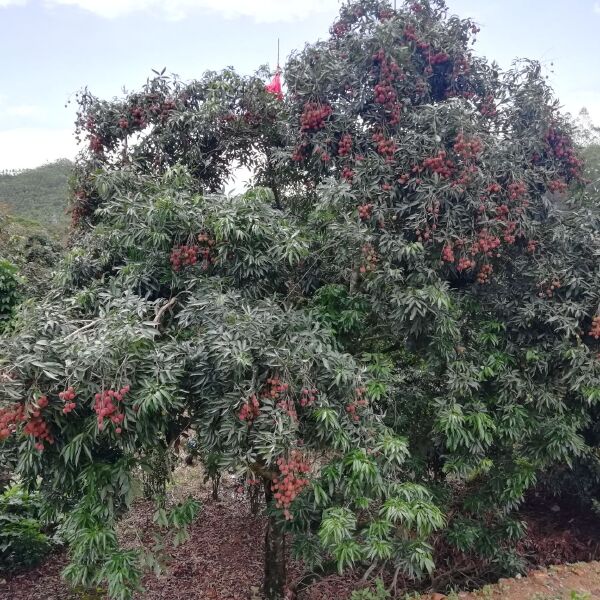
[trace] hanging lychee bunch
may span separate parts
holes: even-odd
[[[271,489],[274,493],[277,508],[283,508],[286,521],[294,518],[289,510],[290,505],[302,490],[309,484],[309,480],[302,476],[310,472],[310,467],[301,454],[297,451],[292,451],[289,460],[282,458],[278,459],[277,464],[280,473],[279,477],[273,479]]]
[[[442,250],[442,261],[450,263],[454,263],[455,259],[453,248],[451,243],[446,243],[448,244],[445,244]]]
[[[571,137],[562,133],[554,128],[550,128],[546,136],[546,141],[549,147],[551,155],[562,165],[562,171],[568,181],[575,179],[580,179],[582,174],[583,161],[578,158]]]
[[[295,162],[302,162],[306,157],[308,152],[309,144],[306,142],[301,142],[294,150],[292,154],[292,160]]]
[[[481,115],[485,117],[492,118],[496,116],[498,112],[495,103],[495,99],[493,94],[487,94],[479,104],[478,107]]]
[[[475,261],[467,257],[461,257],[458,262],[457,267],[457,272],[461,272],[472,269],[475,265]]]
[[[483,144],[479,138],[474,138],[468,139],[462,132],[457,135],[453,148],[453,150],[465,161],[472,161],[478,158],[483,149]]]
[[[503,239],[505,243],[510,244],[514,244],[517,236],[515,232],[517,226],[517,222],[513,221],[507,221],[505,224],[505,230],[503,235]]]
[[[312,132],[320,130],[324,128],[326,119],[332,114],[333,110],[328,104],[306,103],[304,107],[304,110],[301,116],[301,132]]]
[[[252,394],[247,402],[243,404],[238,416],[242,421],[246,421],[250,424],[260,413],[260,405],[258,399],[255,394]]]
[[[440,215],[441,205],[439,200],[435,200],[425,208],[428,215],[428,219],[432,224],[432,229],[434,232],[437,228],[437,223]]]
[[[376,150],[381,156],[385,157],[387,163],[391,163],[394,155],[397,149],[396,143],[392,139],[388,139],[381,133],[374,133],[371,138],[376,145]]]
[[[303,407],[309,407],[313,405],[316,399],[318,392],[317,388],[306,388],[306,387],[301,390],[300,405]]]
[[[355,423],[360,421],[359,409],[366,407],[368,405],[368,401],[366,398],[366,388],[362,387],[357,387],[355,390],[355,397],[353,401],[346,405],[346,411]]]
[[[493,271],[493,268],[491,264],[483,264],[480,269],[477,275],[477,283],[482,284],[488,283],[490,279],[491,275]]]
[[[197,237],[200,246],[197,250],[198,254],[202,257],[202,261],[201,268],[206,271],[213,260],[211,253],[212,249],[216,243],[215,239],[211,237],[208,233],[202,231]]]
[[[102,155],[104,151],[104,144],[101,138],[97,135],[91,135],[90,138],[89,147],[92,152],[98,156]]]
[[[353,181],[354,177],[354,170],[347,166],[344,166],[341,173],[343,179],[344,179],[349,182]]]
[[[27,420],[25,413],[24,405],[20,403],[16,403],[9,407],[4,409],[0,409],[0,441],[6,439],[17,430],[18,424]]]
[[[137,106],[132,109],[132,114],[134,125],[142,129],[146,124],[142,107]]]
[[[58,394],[59,398],[65,402],[64,408],[62,413],[67,414],[76,408],[76,403],[72,401],[75,399],[76,395],[74,389],[71,385],[68,389]]]
[[[36,403],[32,405],[29,413],[27,422],[23,430],[23,434],[32,436],[36,441],[34,447],[41,452],[44,450],[44,440],[49,444],[54,444],[54,439],[50,432],[48,424],[41,415],[41,410],[47,407],[49,402],[47,396],[43,395],[38,398]]]
[[[129,384],[118,390],[107,390],[95,394],[95,402],[93,408],[97,415],[98,430],[103,430],[104,426],[104,419],[108,418],[113,424],[117,425],[115,432],[119,435],[122,431],[120,425],[125,419],[124,413],[119,410],[119,404],[124,401],[126,396],[130,389]]]
[[[289,384],[282,382],[278,376],[274,376],[267,379],[264,387],[261,392],[261,396],[265,397],[269,397],[275,399],[279,397],[282,393],[286,392],[289,388]]]
[[[293,421],[297,421],[298,417],[294,401],[290,398],[283,398],[277,402],[276,407],[286,413]]]
[[[367,221],[371,217],[373,209],[373,203],[366,203],[358,206],[358,214],[361,221]]]
[[[568,188],[568,184],[562,180],[558,179],[552,180],[548,183],[548,188],[551,192],[560,194],[565,192]]]
[[[344,134],[341,138],[338,147],[338,156],[343,157],[347,156],[351,153],[352,147],[352,138],[350,134]]]
[[[447,158],[447,153],[442,150],[436,155],[424,159],[422,166],[424,169],[428,169],[444,178],[449,178],[453,174],[455,166],[451,160]],[[414,168],[412,172],[416,172]]]
[[[520,181],[516,181],[508,185],[508,191],[509,199],[516,200],[523,196],[527,193],[527,188],[524,182]]]
[[[557,290],[561,288],[561,282],[558,277],[554,277],[550,280],[545,280],[539,283],[538,286],[541,289],[538,293],[538,297],[543,298],[552,298]]]
[[[359,270],[361,274],[364,274],[375,270],[379,259],[375,250],[372,244],[367,243],[362,246],[361,251],[363,255],[363,263],[360,267]]]
[[[492,234],[486,229],[482,229],[478,235],[478,240],[473,245],[471,249],[471,254],[475,256],[478,252],[487,256],[492,256],[493,252],[500,246],[501,240],[496,236]]]
[[[597,340],[600,339],[600,315],[597,315],[593,317],[592,324],[589,332],[587,334]]]
[[[196,264],[198,259],[198,247],[191,245],[182,245],[172,249],[170,260],[172,267],[175,272],[180,271],[183,266],[192,266]]]

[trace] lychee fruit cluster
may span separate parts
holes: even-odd
[[[374,271],[376,269],[378,261],[378,257],[374,247],[371,243],[367,243],[362,246],[361,251],[363,255],[363,262],[359,269],[360,273],[363,274]]]
[[[277,464],[280,476],[272,480],[271,489],[274,493],[277,508],[282,509],[286,520],[291,520],[293,517],[289,509],[291,504],[298,495],[305,487],[309,485],[309,480],[302,476],[310,472],[310,467],[299,452],[293,450],[288,461],[284,457],[277,459]]]
[[[300,403],[302,407],[312,406],[315,402],[318,391],[316,388],[306,388],[306,387],[301,390]]]
[[[338,156],[343,157],[347,156],[351,153],[352,147],[352,137],[348,134],[344,134],[341,138],[338,147]]]
[[[557,179],[558,180],[553,180],[548,183],[548,188],[551,192],[556,193],[563,193],[567,190],[568,186],[569,185],[565,182]]]
[[[276,407],[286,413],[292,420],[297,421],[298,417],[294,401],[288,398],[284,398],[277,402]]]
[[[450,263],[454,263],[455,259],[455,257],[452,246],[451,244],[445,244],[442,250],[442,261]]]
[[[543,298],[552,298],[556,290],[560,289],[561,285],[560,281],[556,276],[550,281],[544,281],[538,284],[539,289],[540,287],[540,292],[538,292],[538,297]]]
[[[172,267],[175,272],[180,271],[183,266],[191,266],[196,264],[198,259],[198,247],[193,245],[182,245],[172,249],[170,260]]]
[[[117,391],[113,390],[107,390],[95,394],[95,402],[93,408],[97,415],[98,430],[102,431],[104,427],[104,419],[108,418],[114,424],[118,426],[114,431],[118,434],[122,432],[120,424],[124,421],[125,417],[124,413],[119,410],[121,402],[125,401],[125,397],[130,390],[130,386],[127,385]]]
[[[332,114],[332,107],[326,104],[323,105],[315,103],[308,103],[304,105],[304,110],[301,116],[301,132],[312,132],[320,130],[324,128],[326,119]]]
[[[343,179],[350,182],[353,180],[354,176],[354,172],[351,168],[346,166],[342,169],[342,173],[341,174]]]
[[[250,423],[260,414],[260,405],[258,399],[255,394],[252,394],[247,402],[243,404],[238,416],[242,421],[246,421]]]
[[[392,139],[388,139],[381,133],[374,133],[372,136],[373,143],[374,141],[376,145],[376,150],[381,156],[385,157],[387,162],[391,162],[396,151],[397,147],[395,143]]]
[[[365,397],[366,392],[366,388],[362,387],[358,387],[355,391],[355,398],[353,401],[346,405],[345,409],[354,422],[360,422],[360,416],[358,412],[360,408],[363,408],[368,405],[368,401]]]
[[[68,389],[58,394],[59,398],[65,402],[63,409],[63,413],[67,414],[76,408],[76,403],[72,401],[75,399],[76,395],[74,389],[71,385]]]
[[[508,195],[510,200],[516,200],[523,196],[527,193],[527,188],[524,182],[520,181],[512,183],[508,185]]]
[[[458,272],[462,272],[470,269],[474,267],[475,265],[475,261],[467,257],[461,257],[458,262],[457,266],[457,270]]]
[[[19,423],[26,421],[27,418],[25,414],[24,405],[20,403],[15,403],[10,408],[0,409],[0,441],[8,438],[16,429]]]
[[[361,221],[367,221],[371,217],[373,209],[373,203],[366,203],[358,206],[358,214]]]
[[[487,229],[484,229],[479,232],[478,239],[473,245],[471,252],[472,256],[478,253],[481,253],[487,256],[492,256],[494,250],[495,250],[500,246],[501,242],[498,237],[490,233]]]
[[[546,135],[546,141],[550,149],[551,153],[557,159],[564,165],[567,179],[580,178],[584,161],[578,158],[571,139],[569,136],[563,134],[554,128],[551,128]]]
[[[50,432],[48,424],[41,416],[41,410],[47,407],[49,402],[47,396],[43,395],[37,399],[37,409],[32,410],[28,420],[23,430],[23,434],[32,436],[37,440],[34,446],[40,452],[44,450],[44,440],[50,444],[54,444],[54,439]]]
[[[477,275],[477,283],[482,284],[488,283],[494,268],[489,264],[483,264],[480,269]]]
[[[590,330],[587,334],[597,340],[600,339],[600,315],[596,315],[598,316],[594,316],[592,322]]]
[[[454,164],[451,160],[447,158],[447,153],[442,150],[435,156],[424,159],[422,166],[423,168],[428,169],[444,178],[450,178],[454,170]]]
[[[454,150],[463,160],[468,161],[476,160],[483,150],[483,144],[480,139],[474,138],[468,139],[462,132],[457,135],[453,148]]]

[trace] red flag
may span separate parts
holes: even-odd
[[[270,83],[265,86],[266,91],[276,96],[279,100],[283,100],[283,94],[282,90],[281,77],[279,70],[275,74],[273,78]]]

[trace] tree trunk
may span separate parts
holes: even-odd
[[[211,479],[212,479],[212,499],[216,501],[220,500],[219,499],[219,489],[221,476],[220,473],[216,473]]]
[[[159,445],[153,452],[149,459],[150,466],[152,470],[144,473],[144,495],[146,499],[156,500],[160,506],[164,508],[166,501],[166,484],[170,477],[171,471],[168,449]]]
[[[274,515],[268,515],[265,538],[264,592],[265,600],[282,600],[284,597],[286,581],[286,553],[285,536]],[[264,480],[265,490],[265,498],[267,505],[272,498],[271,484],[270,480]]]

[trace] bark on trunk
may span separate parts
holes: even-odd
[[[220,500],[219,499],[219,489],[221,476],[220,474],[216,474],[212,479],[212,499],[216,501]]]
[[[282,600],[284,597],[286,581],[286,554],[285,537],[284,533],[277,523],[275,516],[269,516],[267,522],[265,540],[264,588],[263,588],[265,600]],[[265,490],[265,499],[268,504],[272,498],[271,483],[269,480],[264,480]]]

